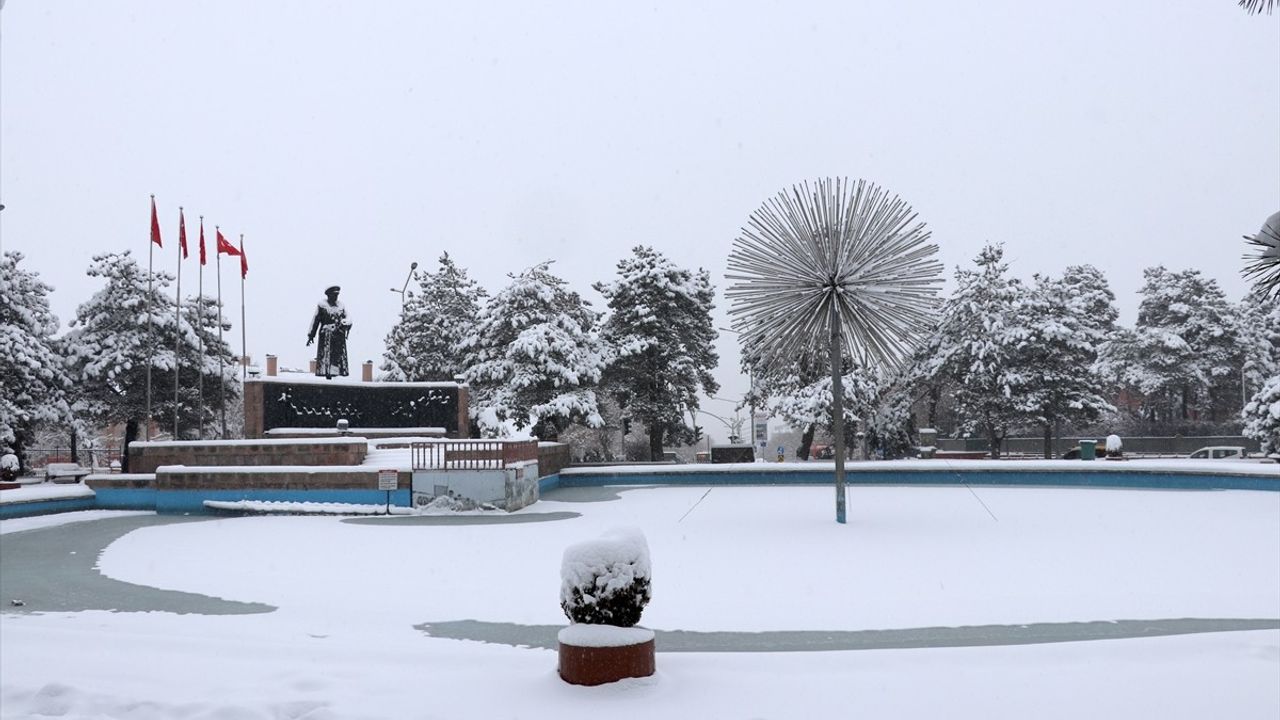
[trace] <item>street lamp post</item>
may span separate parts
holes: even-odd
[[[410,271],[401,289],[397,289],[393,287],[389,290],[400,294],[402,303],[402,308],[406,301],[406,296],[407,286],[411,280],[415,277],[415,273],[418,263],[415,261],[411,263]]]
[[[749,363],[747,367],[749,384],[748,404],[750,412],[750,430],[751,444],[754,446],[756,442],[755,432],[756,410],[756,401],[753,366]],[[741,332],[730,328],[718,327],[718,330],[732,333],[741,336]]]
[[[731,421],[705,410],[698,408],[694,412],[705,414],[719,421],[724,424],[729,433],[729,439],[732,444],[736,438],[741,439],[739,434],[742,422],[740,418]],[[708,433],[707,440],[709,452],[711,448],[711,441]]]

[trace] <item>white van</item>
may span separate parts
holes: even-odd
[[[1248,455],[1246,448],[1239,446],[1212,446],[1199,449],[1187,456],[1192,459],[1246,459]]]

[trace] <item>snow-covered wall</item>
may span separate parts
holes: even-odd
[[[129,447],[130,470],[139,473],[154,473],[158,467],[168,465],[207,466],[335,465],[360,465],[365,459],[369,445],[365,438],[316,438],[312,439],[276,439],[146,442],[133,442]]]

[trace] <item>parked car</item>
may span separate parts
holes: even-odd
[[[91,472],[88,468],[84,468],[76,463],[50,463],[46,466],[45,473],[46,481],[57,483],[76,483]]]
[[[1248,458],[1248,453],[1246,448],[1241,446],[1212,446],[1199,449],[1187,456],[1192,459],[1244,459]]]

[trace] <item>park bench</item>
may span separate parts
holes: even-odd
[[[85,476],[90,474],[90,470],[81,466],[76,463],[49,463],[45,469],[45,475],[46,481],[56,483],[78,483]]]

